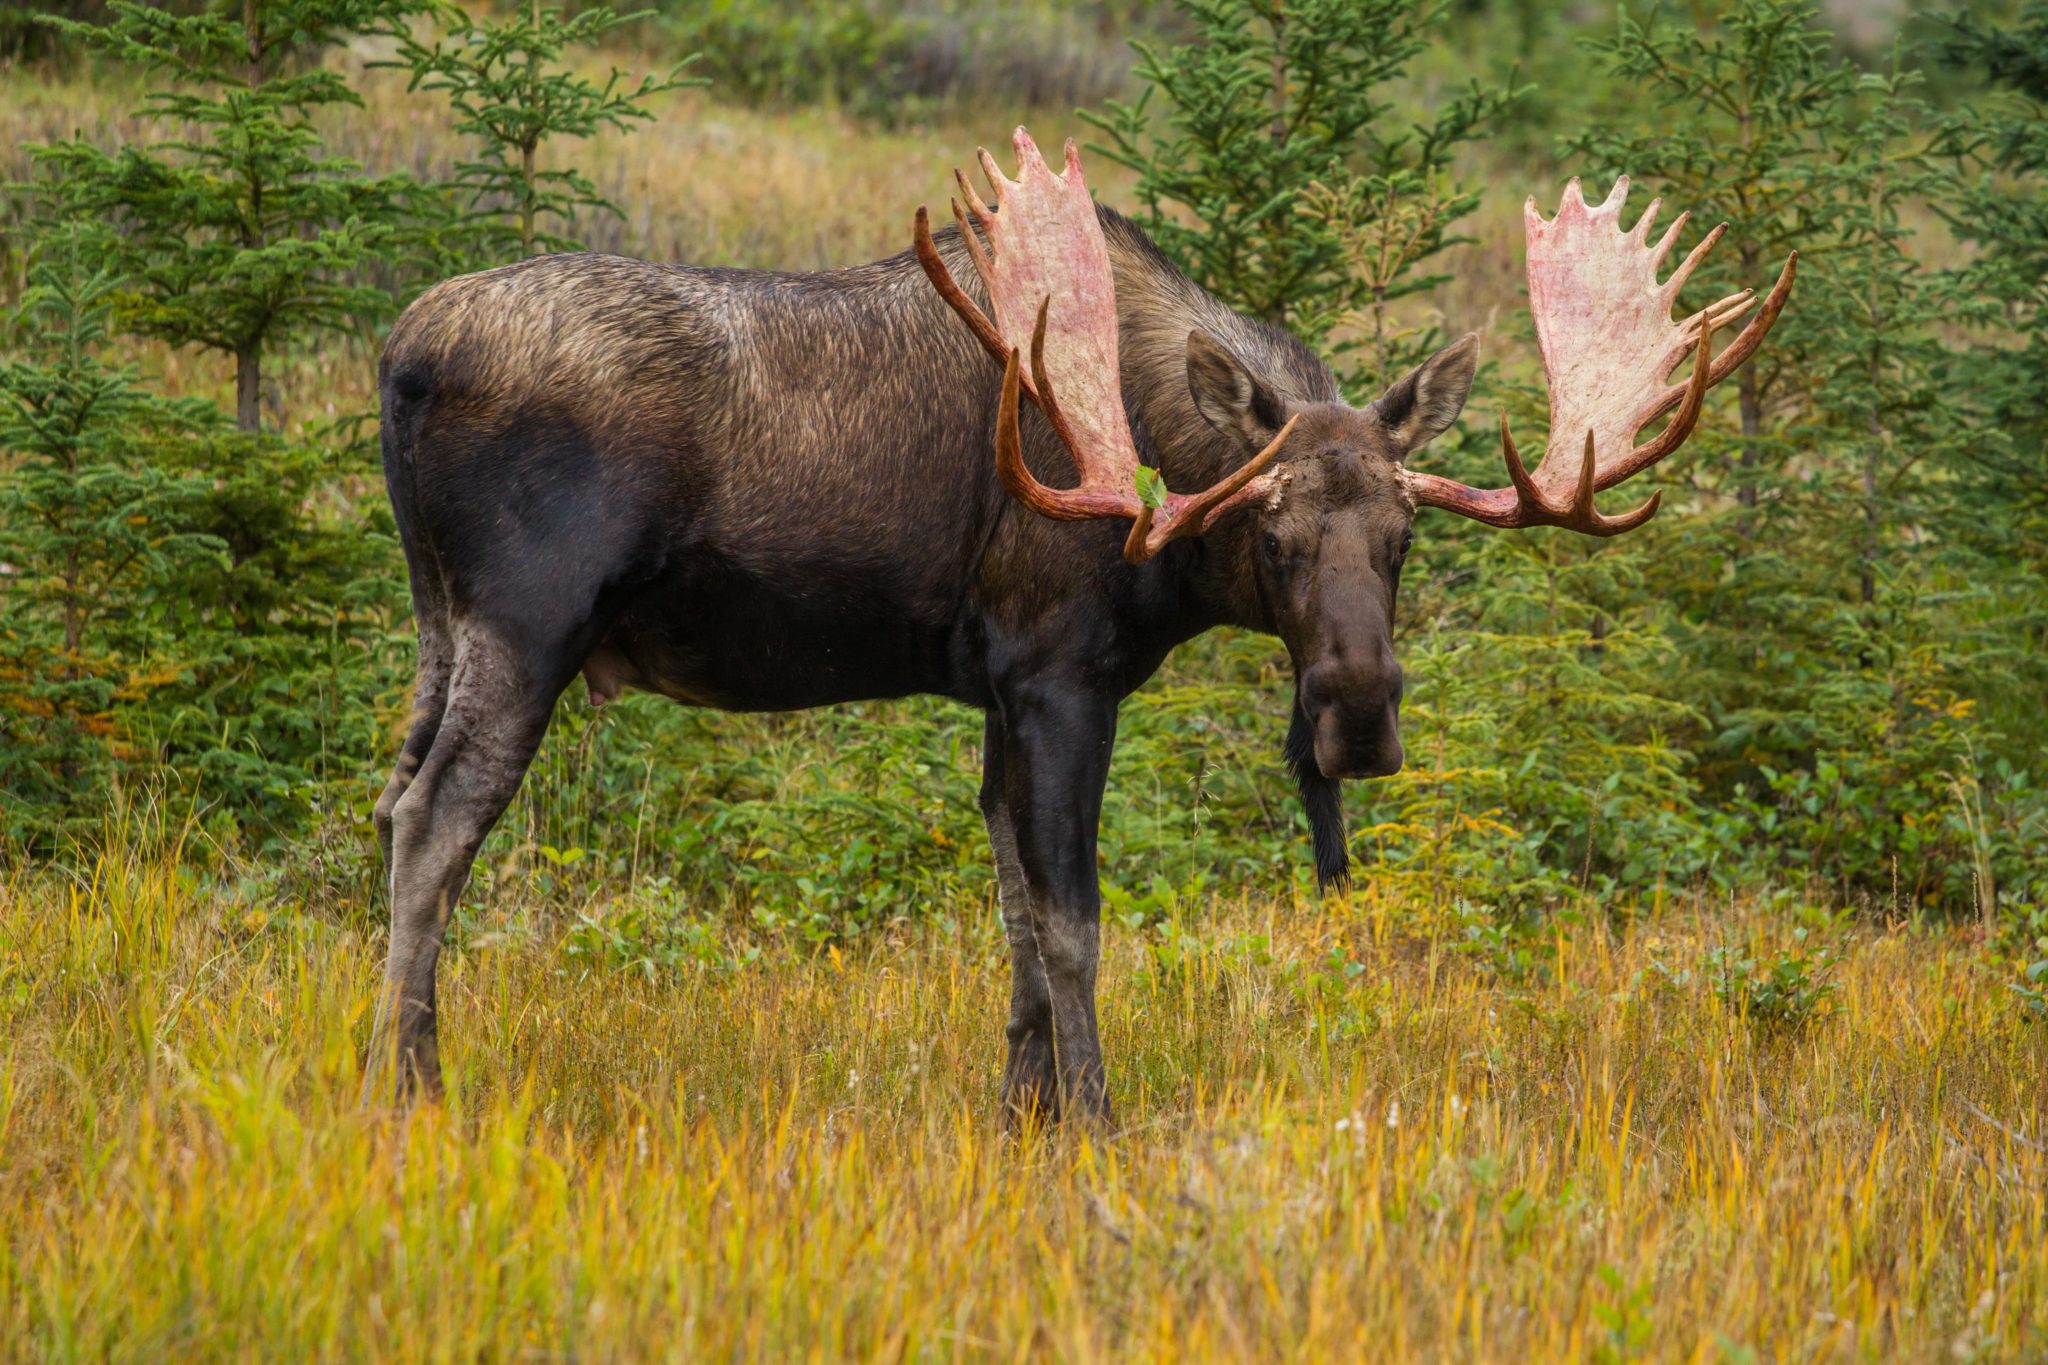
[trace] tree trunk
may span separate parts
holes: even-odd
[[[535,255],[535,176],[538,135],[521,148],[522,198],[520,209],[520,223],[522,258]],[[529,0],[529,19],[536,31],[534,38],[535,47],[529,49],[527,67],[527,101],[529,109],[539,104],[539,72],[538,31],[542,19],[540,0]]]
[[[252,433],[261,430],[261,351],[259,342],[250,342],[236,350],[236,426],[239,431]]]
[[[1759,495],[1754,473],[1761,460],[1761,452],[1754,438],[1761,435],[1763,427],[1761,399],[1755,365],[1746,365],[1737,373],[1740,428],[1745,441],[1739,463],[1742,471],[1737,500],[1745,509],[1754,509],[1758,503]],[[1742,279],[1753,278],[1760,260],[1760,252],[1754,243],[1745,241],[1740,252]],[[1742,539],[1747,542],[1754,532],[1753,519],[1746,516],[1740,522]]]
[[[1272,82],[1271,97],[1273,116],[1269,126],[1269,135],[1276,148],[1283,148],[1288,138],[1288,76],[1285,45],[1286,31],[1285,0],[1275,0],[1272,21]],[[1266,319],[1277,326],[1285,327],[1289,310],[1286,298],[1275,296],[1265,311]]]
[[[1862,603],[1867,606],[1875,601],[1876,571],[1880,545],[1879,512],[1877,498],[1879,470],[1878,461],[1882,438],[1882,427],[1876,393],[1880,367],[1880,346],[1873,342],[1871,353],[1871,380],[1873,393],[1869,418],[1869,441],[1866,447],[1861,478],[1865,537],[1862,556],[1863,562],[1860,585]]]
[[[1863,514],[1865,538],[1860,588],[1862,603],[1867,606],[1875,601],[1876,572],[1880,546],[1879,512],[1877,498],[1879,471],[1878,460],[1883,438],[1881,381],[1882,377],[1882,345],[1884,320],[1879,281],[1883,266],[1880,243],[1872,241],[1869,294],[1869,314],[1871,333],[1868,380],[1870,385],[1868,420],[1869,439],[1863,460],[1862,477]],[[1883,191],[1881,186],[1877,193],[1881,209]]]
[[[259,333],[242,341],[235,351],[236,373],[236,426],[239,431],[253,433],[261,429],[261,355],[262,337]],[[248,80],[252,88],[262,83],[263,36],[257,0],[244,0],[242,18],[248,63]],[[251,185],[248,213],[242,232],[243,246],[253,249],[264,245],[262,219],[262,187],[261,182]]]
[[[535,206],[534,202],[535,156],[535,146],[529,145],[522,148],[522,194],[520,207],[521,257],[530,257],[535,254]]]

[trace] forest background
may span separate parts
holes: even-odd
[[[1427,519],[1402,604],[1408,771],[1346,792],[1360,863],[1493,930],[1591,893],[1619,905],[1737,884],[1788,887],[1878,916],[1965,915],[2032,939],[2048,904],[2048,336],[2042,314],[2048,219],[2041,110],[2048,74],[2042,11],[1924,14],[1758,0],[1666,11],[1519,4],[1039,3],[1000,23],[995,7],[727,0],[640,12],[463,11],[398,0],[265,0],[223,9],[80,3],[5,9],[0,291],[10,306],[0,400],[0,838],[17,857],[59,857],[134,808],[303,904],[369,914],[378,871],[366,813],[407,708],[411,645],[403,567],[378,477],[373,372],[381,331],[416,292],[450,273],[577,245],[666,260],[799,270],[851,264],[901,249],[910,208],[945,198],[947,169],[1025,114],[1044,137],[1081,136],[1103,200],[1136,215],[1203,284],[1323,346],[1360,401],[1447,335],[1482,330],[1488,362],[1464,424],[1427,461],[1473,483],[1498,482],[1495,412],[1537,439],[1544,407],[1520,277],[1519,203],[1616,174],[1730,229],[1695,293],[1764,285],[1796,247],[1801,285],[1769,353],[1714,398],[1693,446],[1657,476],[1666,509],[1646,531],[1608,542]],[[641,701],[593,715],[576,688],[488,861],[514,880],[664,887],[663,916],[716,917],[823,939],[983,894],[989,881],[972,793],[979,724],[961,708],[920,698],[789,716],[727,716]],[[1226,633],[1193,644],[1126,706],[1103,844],[1113,905],[1134,914],[1208,891],[1306,885],[1305,824],[1278,763],[1287,671],[1276,641]]]

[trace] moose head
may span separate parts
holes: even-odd
[[[1004,487],[1028,509],[1056,519],[1129,518],[1124,557],[1140,564],[1180,537],[1202,534],[1233,513],[1251,517],[1249,569],[1258,598],[1295,664],[1298,736],[1291,738],[1325,778],[1389,775],[1402,766],[1397,714],[1403,685],[1392,642],[1395,597],[1417,509],[1436,507],[1500,528],[1558,526],[1601,537],[1636,529],[1656,514],[1660,494],[1620,516],[1601,513],[1595,495],[1657,464],[1691,436],[1706,393],[1754,353],[1788,301],[1797,261],[1789,259],[1754,319],[1716,356],[1713,335],[1752,307],[1753,290],[1742,290],[1680,320],[1670,317],[1680,288],[1726,229],[1718,226],[1660,283],[1656,274],[1688,221],[1683,213],[1650,245],[1658,201],[1624,231],[1625,176],[1598,206],[1588,206],[1573,179],[1554,218],[1543,219],[1532,197],[1525,208],[1529,294],[1550,395],[1550,441],[1533,471],[1526,468],[1503,415],[1499,429],[1508,486],[1483,490],[1409,467],[1410,456],[1457,420],[1477,367],[1478,337],[1470,334],[1438,352],[1361,409],[1338,401],[1292,407],[1260,376],[1199,330],[1186,339],[1189,396],[1206,422],[1243,445],[1243,462],[1206,491],[1168,492],[1141,463],[1120,392],[1118,316],[1108,249],[1071,140],[1057,175],[1021,127],[1014,137],[1020,177],[1010,180],[985,150],[978,155],[997,201],[992,207],[956,172],[964,201],[953,202],[967,251],[991,301],[992,318],[951,277],[918,210],[916,252],[933,285],[1005,369],[996,425],[996,466]],[[1034,402],[1073,456],[1078,486],[1052,489],[1036,480],[1022,458],[1018,421],[1021,400]],[[1668,412],[1664,429],[1639,446],[1636,436]],[[1671,381],[1689,355],[1689,377]]]

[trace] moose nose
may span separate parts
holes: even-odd
[[[1339,664],[1320,664],[1307,671],[1302,678],[1302,705],[1312,723],[1317,767],[1330,778],[1386,777],[1401,770],[1405,758],[1398,732],[1398,710],[1403,688],[1402,671],[1389,655],[1368,668],[1346,668]]]

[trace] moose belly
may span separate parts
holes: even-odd
[[[819,576],[798,588],[777,590],[757,582],[710,592],[672,581],[638,597],[584,664],[592,702],[600,705],[629,687],[656,692],[687,703],[729,710],[784,710],[924,692],[957,695],[949,657],[950,622],[889,590],[893,585],[844,574],[836,581]]]

